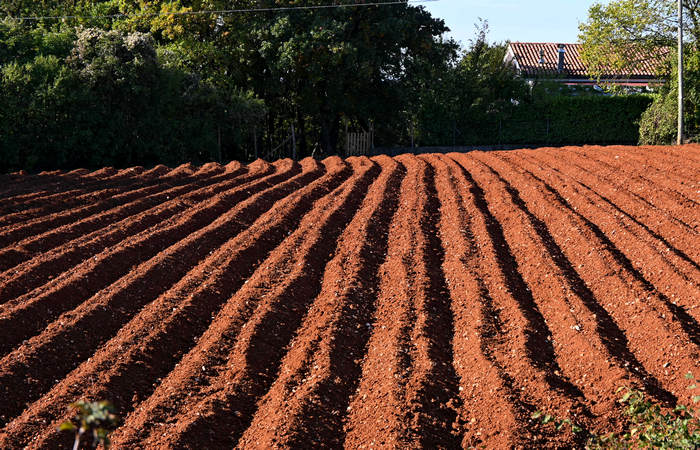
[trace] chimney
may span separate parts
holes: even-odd
[[[558,72],[561,73],[564,71],[564,66],[565,54],[566,50],[565,49],[565,44],[559,44],[558,47],[558,53],[559,57],[558,62]]]
[[[540,49],[540,57],[539,64],[542,65],[545,63],[544,54],[544,49]]]

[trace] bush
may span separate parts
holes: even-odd
[[[625,387],[621,387],[617,392],[624,392],[618,402],[621,406],[627,419],[625,429],[620,433],[613,432],[605,435],[599,435],[590,432],[568,419],[559,419],[549,414],[544,414],[538,410],[531,417],[538,420],[545,425],[554,425],[557,431],[569,425],[573,433],[583,433],[589,436],[586,449],[620,449],[643,448],[682,449],[695,449],[700,448],[700,408],[678,405],[673,409],[665,411],[658,405],[648,400],[643,392]],[[697,383],[692,373],[688,373],[685,378],[690,380],[689,391],[698,389]],[[700,404],[700,395],[695,395],[691,398],[696,405]]]
[[[666,145],[675,143],[677,138],[678,98],[677,65],[674,64],[672,81],[655,96],[653,104],[649,108],[642,116],[640,123],[640,136],[639,143],[643,145]],[[686,51],[685,75],[684,134],[689,141],[697,141],[700,137],[700,53],[696,51]]]
[[[639,139],[639,119],[652,102],[652,97],[645,95],[612,96],[592,95],[582,96],[559,96],[520,105],[514,109],[512,114],[502,120],[499,142],[509,144],[530,144],[553,145],[584,144],[635,144]]]
[[[89,401],[80,400],[70,405],[70,406],[76,413],[72,420],[63,422],[58,428],[59,431],[69,431],[74,432],[75,436],[73,449],[76,450],[80,447],[81,440],[85,435],[92,436],[92,440],[91,444],[92,448],[96,448],[101,444],[105,450],[108,450],[110,446],[109,434],[118,424],[119,419],[112,404],[106,401],[87,402]]]
[[[222,92],[197,76],[161,62],[150,34],[78,28],[74,34],[24,30],[4,24],[0,29],[1,52],[13,53],[17,56],[0,67],[0,172],[21,169],[33,171],[48,169],[92,168],[105,166],[124,167],[136,165],[150,166],[160,163],[175,165],[188,161],[199,163],[214,160],[245,159],[244,147],[254,123],[260,120],[264,112],[261,102],[244,92]],[[66,47],[66,36],[72,36],[72,44]]]
[[[639,143],[643,145],[655,145],[670,144],[676,141],[677,133],[677,127],[678,107],[677,98],[669,93],[656,95],[650,107],[642,114],[640,122],[640,134]]]

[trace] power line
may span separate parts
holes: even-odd
[[[54,20],[79,19],[89,20],[94,19],[138,18],[143,17],[174,16],[211,15],[226,15],[240,13],[269,12],[304,10],[312,10],[342,8],[351,8],[377,6],[384,6],[414,3],[421,3],[436,2],[441,0],[407,0],[405,1],[398,1],[326,5],[320,5],[289,7],[281,7],[238,9],[192,11],[160,12],[130,14],[120,13],[105,15],[86,16],[76,15],[46,16],[33,16],[17,17],[7,16],[6,18],[23,21]]]

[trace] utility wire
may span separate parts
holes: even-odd
[[[416,3],[421,3],[436,2],[441,0],[408,0],[404,1],[397,1],[327,5],[320,5],[289,7],[280,7],[216,10],[186,11],[142,13],[132,14],[120,13],[105,15],[88,16],[74,15],[50,16],[33,16],[17,17],[7,16],[6,18],[15,20],[26,21],[51,20],[80,19],[88,20],[93,19],[139,18],[144,17],[171,16],[212,15],[224,15],[240,13],[269,12],[303,10],[312,10],[342,8],[351,8],[375,6],[383,6]]]

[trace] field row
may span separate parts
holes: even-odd
[[[80,398],[112,400],[123,420],[112,438],[115,447],[366,447],[567,446],[581,444],[580,437],[539,426],[530,417],[535,410],[547,411],[602,432],[620,426],[615,390],[622,385],[637,387],[665,405],[691,401],[683,374],[700,370],[700,146],[677,147],[581,147],[460,154],[263,162],[195,167],[60,172],[0,176],[0,406],[0,448],[69,446],[73,439],[55,429],[67,416],[66,405]]]

